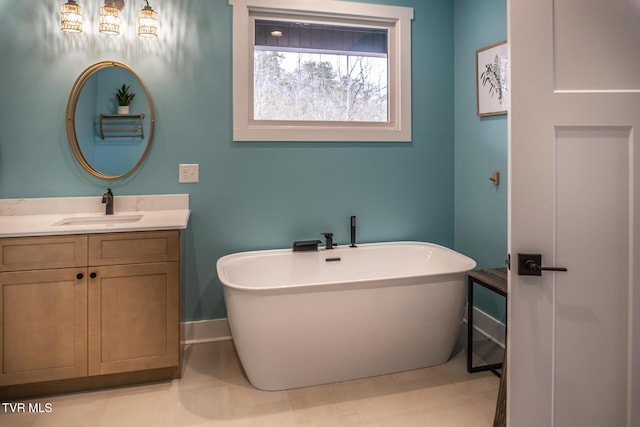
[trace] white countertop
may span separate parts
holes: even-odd
[[[0,199],[0,237],[10,237],[79,234],[180,229],[187,228],[190,213],[188,194],[170,195],[114,196],[114,215],[105,216],[105,205],[101,203],[101,197],[74,197],[17,199]],[[101,219],[109,222],[100,223]],[[74,222],[74,218],[81,221]]]

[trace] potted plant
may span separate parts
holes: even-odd
[[[118,114],[129,114],[129,106],[136,94],[130,92],[130,87],[123,84],[120,89],[116,92],[116,96],[118,103]]]

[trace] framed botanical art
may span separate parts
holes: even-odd
[[[494,115],[507,114],[509,103],[508,66],[508,57],[507,42],[504,41],[476,50],[476,77],[477,99],[477,114],[480,116],[489,116]]]

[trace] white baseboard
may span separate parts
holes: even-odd
[[[506,342],[506,325],[475,306],[474,309],[473,316],[474,330],[476,331],[497,345],[504,349]],[[463,321],[468,324],[465,309],[465,317]]]
[[[182,330],[181,336],[183,344],[192,344],[219,341],[230,340],[232,339],[227,317],[220,319],[216,319],[199,321],[183,322],[181,325]]]

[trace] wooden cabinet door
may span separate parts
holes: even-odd
[[[89,280],[89,375],[97,375],[178,366],[179,362],[179,263],[175,262],[89,267],[90,276],[96,275]]]
[[[0,385],[20,384],[87,376],[87,287],[86,268],[68,268],[64,269],[0,273]]]

